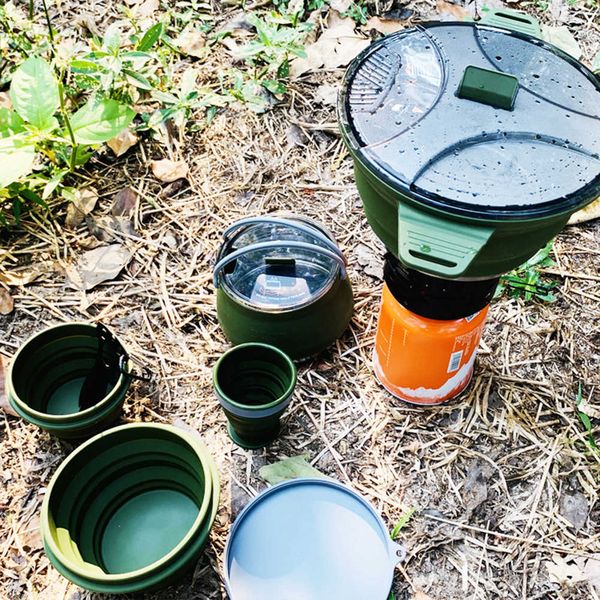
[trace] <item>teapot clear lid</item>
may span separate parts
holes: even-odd
[[[393,34],[375,43],[356,58],[347,71],[340,98],[339,111],[342,130],[359,163],[382,180],[414,200],[443,211],[479,218],[500,218],[541,217],[565,212],[585,204],[600,194],[600,82],[589,69],[559,49],[535,37],[487,25],[434,22]]]
[[[219,255],[220,262],[234,253],[239,254],[215,273],[217,281],[230,296],[251,307],[266,311],[299,308],[314,301],[329,290],[340,273],[340,260],[335,258],[336,251],[341,255],[330,235],[311,221],[296,217],[283,219],[258,218],[238,229],[230,238],[225,240]]]

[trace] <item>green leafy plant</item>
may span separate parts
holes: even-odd
[[[161,107],[152,114],[148,122],[149,128],[156,128],[159,123],[171,120],[178,129],[183,132],[185,125],[196,110],[207,109],[206,117],[208,122],[213,118],[217,108],[225,106],[233,100],[232,96],[220,94],[208,88],[198,88],[197,83],[197,71],[191,66],[182,75],[177,88],[170,92],[154,91],[151,96],[161,103]]]
[[[142,36],[137,37],[131,49],[123,48],[123,35],[119,24],[114,24],[108,28],[101,41],[92,41],[92,51],[74,59],[69,67],[74,74],[74,85],[84,91],[92,90],[107,97],[130,103],[139,100],[140,91],[152,91],[161,83],[157,75],[158,64],[154,55],[149,52],[161,37],[163,30],[162,22],[152,25]]]
[[[295,25],[289,17],[272,11],[262,19],[254,14],[250,14],[247,19],[256,29],[257,39],[251,41],[241,48],[238,57],[246,60],[247,63],[255,68],[252,80],[261,82],[261,85],[271,92],[277,94],[285,93],[287,88],[283,82],[289,75],[289,61],[292,56],[306,57],[302,41],[307,32],[311,29],[312,25],[307,23]]]
[[[49,63],[38,57],[30,57],[14,72],[10,88],[10,97],[13,108],[0,108],[0,201],[13,200],[13,212],[18,219],[23,202],[34,200],[43,204],[45,200],[60,183],[65,174],[88,161],[94,147],[114,137],[130,124],[135,114],[131,108],[114,100],[92,96],[76,111],[70,112],[66,105],[63,87]]]
[[[416,507],[410,507],[400,518],[395,525],[390,534],[391,539],[394,540],[397,538],[400,532],[408,523],[416,511]],[[388,600],[394,600],[396,599],[395,595],[393,591],[391,591]]]
[[[369,17],[367,5],[363,1],[353,2],[349,7],[347,11],[340,14],[344,17],[349,17],[353,19],[357,24],[361,25],[365,25],[367,22]]]
[[[506,275],[502,276],[496,291],[496,298],[504,293],[512,297],[522,297],[525,301],[529,301],[534,298],[546,302],[553,302],[557,299],[551,290],[557,285],[557,282],[551,281],[542,282],[540,269],[556,265],[551,256],[553,244],[553,240],[551,240],[531,258],[523,264]]]

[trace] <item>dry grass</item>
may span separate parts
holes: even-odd
[[[555,244],[557,264],[550,275],[560,282],[557,303],[547,305],[504,299],[493,303],[473,381],[464,395],[446,406],[424,409],[408,406],[388,395],[375,381],[370,365],[382,281],[369,273],[382,259],[383,249],[368,227],[353,182],[352,165],[336,131],[333,107],[316,105],[312,97],[322,83],[338,84],[340,71],[306,77],[293,85],[289,103],[260,117],[235,107],[218,116],[209,129],[168,150],[149,144],[118,162],[106,154],[91,172],[102,198],[94,215],[108,212],[114,194],[128,185],[140,195],[133,219],[137,235],[112,234],[136,254],[122,276],[87,293],[72,290],[65,281],[64,267],[94,242],[84,223],[75,233],[37,216],[23,223],[23,230],[9,237],[0,255],[0,271],[41,270],[35,283],[12,288],[16,310],[0,320],[0,353],[8,358],[31,333],[58,321],[81,320],[106,323],[120,335],[133,357],[157,373],[154,384],[134,383],[126,402],[123,421],[174,422],[200,431],[222,475],[222,501],[209,547],[194,572],[179,585],[146,597],[156,600],[225,598],[220,575],[223,550],[232,519],[246,501],[266,485],[257,476],[258,467],[286,456],[307,453],[314,467],[352,486],[371,501],[391,528],[411,506],[418,510],[400,534],[409,556],[395,578],[396,599],[410,599],[420,589],[436,600],[473,599],[597,600],[599,592],[587,581],[562,586],[550,580],[546,563],[556,557],[589,557],[600,552],[598,485],[600,478],[600,456],[589,448],[574,405],[579,383],[587,401],[598,409],[600,382],[600,329],[598,325],[598,266],[600,222],[566,229]],[[299,383],[279,440],[267,450],[247,452],[232,445],[211,387],[211,365],[228,346],[216,320],[211,270],[223,228],[239,217],[277,210],[305,213],[331,228],[349,261],[356,309],[351,327],[335,347],[300,366]],[[5,413],[1,436],[0,544],[1,598],[101,599],[68,583],[47,563],[37,531],[38,515],[45,488],[55,468],[74,446],[57,440]],[[148,160],[168,154],[187,160],[191,171],[189,186],[159,186],[148,169]],[[568,500],[579,502],[578,516],[587,505],[588,517],[575,528],[565,515]],[[593,21],[581,34],[588,57],[598,42],[587,34],[598,26]],[[97,17],[107,5],[98,3],[86,9]],[[218,54],[208,71],[226,59]]]

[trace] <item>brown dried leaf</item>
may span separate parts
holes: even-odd
[[[67,214],[65,222],[65,226],[70,229],[74,229],[82,223],[86,215],[90,213],[94,208],[98,199],[98,193],[92,188],[86,188],[76,191],[76,198],[67,206]]]
[[[405,28],[404,23],[398,20],[387,19],[376,16],[369,19],[364,27],[368,30],[374,29],[379,32],[385,35],[391,34],[401,30]]]
[[[451,20],[455,20],[462,21],[471,18],[471,14],[469,10],[459,5],[443,0],[437,0],[436,5],[437,15],[439,19],[444,21]]]
[[[345,66],[370,44],[370,40],[364,38],[355,32],[355,22],[350,18],[342,18],[335,11],[331,10],[328,22],[328,27],[314,44],[305,47],[306,58],[297,58],[292,61],[290,67],[290,77],[297,77],[309,71],[315,71],[322,67],[332,69]]]
[[[100,283],[114,279],[129,262],[133,256],[130,250],[119,244],[114,244],[90,250],[84,253],[80,256],[75,265],[70,265],[66,270],[67,276],[76,288],[87,291],[92,289]]]
[[[555,27],[544,25],[542,25],[542,31],[543,39],[566,52],[578,60],[582,55],[581,47],[573,35],[567,27],[563,25]]]
[[[583,570],[585,567],[585,558],[577,557],[570,560],[569,555],[565,558],[557,554],[553,554],[552,561],[546,561],[545,565],[548,571],[549,579],[555,583],[572,585],[581,582],[585,581],[589,578]]]
[[[39,515],[35,514],[25,526],[23,530],[18,532],[19,539],[22,546],[29,549],[31,551],[38,550],[43,548],[43,542],[40,529],[40,520]]]
[[[0,410],[9,415],[14,416],[19,416],[14,410],[8,401],[8,397],[5,383],[8,366],[8,359],[2,355],[0,355]]]
[[[595,219],[600,218],[600,197],[584,208],[572,214],[568,222],[569,226],[570,225],[586,222]]]
[[[166,159],[155,161],[151,161],[150,166],[155,177],[161,181],[166,182],[172,182],[178,179],[185,178],[187,175],[189,168],[185,161],[174,161]]]
[[[159,8],[160,3],[159,0],[146,0],[137,3],[137,4],[133,10],[133,14],[139,19],[151,17]]]
[[[0,92],[0,107],[3,108],[12,109],[12,103],[10,99],[9,94],[6,92]]]
[[[206,53],[205,47],[206,41],[204,34],[198,30],[191,24],[190,24],[181,32],[175,41],[175,44],[187,55],[199,58],[203,58]]]
[[[417,589],[413,595],[411,600],[435,600],[435,599],[421,590]]]
[[[13,311],[14,307],[14,300],[12,296],[9,291],[2,287],[0,287],[0,315],[8,315]]]
[[[315,95],[315,100],[319,102],[325,106],[334,106],[337,104],[338,92],[338,87],[332,85],[326,84],[322,84],[318,89]]]
[[[107,142],[108,147],[112,150],[117,157],[118,157],[124,154],[139,141],[139,137],[129,129],[124,129],[121,133]]]
[[[129,187],[126,187],[121,190],[115,195],[111,209],[112,216],[124,216],[131,217],[135,209],[138,199],[138,195],[136,191]]]
[[[29,284],[36,280],[43,274],[54,271],[54,264],[50,261],[41,261],[34,266],[23,267],[17,270],[0,272],[0,283],[12,286],[19,286]]]

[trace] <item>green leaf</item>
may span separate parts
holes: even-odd
[[[123,69],[123,73],[125,74],[126,78],[131,85],[140,89],[147,90],[153,90],[154,88],[147,78],[136,72],[129,69]]]
[[[262,81],[261,82],[262,86],[274,94],[283,94],[287,92],[287,87],[282,83],[276,80],[267,79]]]
[[[322,473],[310,465],[306,460],[306,455],[301,455],[281,460],[272,464],[264,466],[259,469],[259,474],[264,480],[273,485],[282,481],[304,477],[308,477],[327,478]]]
[[[25,130],[25,126],[24,122],[16,112],[5,107],[0,107],[0,138],[8,137],[22,132]]]
[[[51,195],[61,182],[64,177],[68,172],[68,169],[59,169],[45,185],[42,194],[42,199],[45,200]]]
[[[148,29],[142,38],[136,48],[141,51],[146,51],[153,47],[160,37],[162,33],[163,29],[162,23],[157,23]]]
[[[131,108],[114,100],[97,100],[91,99],[69,119],[76,143],[92,145],[102,143],[111,139],[117,135],[130,124],[136,114]]]
[[[114,23],[110,26],[109,26],[105,33],[102,43],[103,48],[107,50],[109,53],[116,54],[120,48],[121,42],[121,31],[120,27],[118,23]]]
[[[14,108],[23,120],[40,129],[48,129],[52,127],[52,119],[54,114],[60,106],[58,83],[53,71],[49,64],[37,57],[30,57],[14,73],[10,89],[10,95]]]
[[[4,188],[31,172],[33,168],[35,157],[35,150],[34,146],[16,136],[12,137],[0,139],[0,188]]]
[[[592,62],[592,70],[596,72],[600,72],[600,52],[598,52],[595,56]]]
[[[410,508],[400,518],[394,527],[390,535],[392,540],[396,539],[396,538],[403,527],[409,522],[416,510],[415,506]]]
[[[102,67],[95,62],[88,60],[81,59],[77,59],[72,61],[70,67],[71,71],[76,73],[83,74],[90,74],[98,72],[102,70]]]

